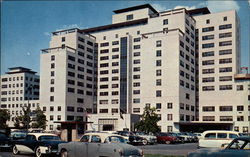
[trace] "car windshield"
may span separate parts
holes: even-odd
[[[40,141],[57,141],[61,139],[57,136],[45,135],[47,136],[43,135],[45,136],[41,136],[37,139]]]
[[[106,138],[104,142],[105,143],[126,143],[125,139],[121,137],[117,136],[110,136]]]
[[[234,140],[232,144],[229,145],[228,149],[245,149],[249,150],[250,148],[250,141],[238,140]]]
[[[136,132],[137,135],[145,135],[145,133],[143,132]]]

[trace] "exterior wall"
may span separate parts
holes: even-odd
[[[247,115],[249,114],[248,108],[249,100],[247,103],[247,96],[246,96],[249,91],[247,91],[247,82],[239,82],[234,79],[234,75],[240,72],[239,70],[240,68],[239,33],[239,23],[237,15],[235,11],[227,11],[225,12],[217,13],[199,16],[194,17],[196,21],[199,34],[199,99],[200,121],[208,121],[205,116],[212,116],[209,121],[222,122],[234,122],[234,126],[239,127],[239,129],[235,128],[238,131],[243,132],[243,127],[248,127],[245,131],[249,131],[249,122]],[[233,111],[220,111],[220,106],[231,106]],[[232,28],[224,29],[219,29],[220,25],[225,25],[228,24],[232,24]],[[214,39],[206,40],[202,40],[202,36],[214,35]],[[208,48],[203,48],[202,45],[208,43],[214,43],[214,47]],[[233,42],[230,45],[224,46],[219,45],[219,43],[225,41],[229,41]],[[207,27],[214,27],[214,31],[203,32],[202,29]],[[220,38],[219,35],[223,33],[232,33],[232,35],[228,37]],[[214,64],[208,65],[204,65],[204,61],[208,60],[214,61]],[[231,53],[222,55],[220,50],[231,50]],[[204,69],[214,69],[214,72],[210,73],[203,73]],[[233,61],[226,63],[221,63],[221,59],[229,59],[229,58]],[[205,52],[209,52],[211,51],[214,52],[214,55],[203,56]],[[232,119],[222,120],[223,116],[232,116]],[[226,76],[231,78],[231,80],[225,81],[220,80]],[[244,110],[239,112],[237,109],[238,106],[244,106]],[[232,86],[228,89],[221,89],[223,85],[227,85]],[[209,107],[214,107],[214,111],[206,111],[206,108]],[[236,116],[244,116],[244,120],[239,121]],[[210,90],[203,89],[209,86],[213,86],[214,89]],[[209,78],[214,78],[207,82],[206,80],[204,83],[204,78]],[[238,85],[243,85],[244,89],[240,91]],[[227,68],[231,68],[231,70],[222,71],[222,68]],[[207,20],[210,20],[210,23],[207,23]]]
[[[39,107],[39,76],[34,74],[35,73],[24,72],[19,69],[21,68],[18,68],[14,70],[10,70],[10,72],[14,72],[16,73],[6,74],[1,76],[1,104],[0,108],[9,110],[9,111],[11,115],[10,121],[7,121],[7,124],[11,127],[15,126],[14,125],[14,118],[23,114],[22,107],[27,107],[29,103],[32,111]],[[31,92],[27,89],[31,87],[33,87],[32,88]]]
[[[59,32],[54,32],[50,43],[50,49],[44,51],[41,55],[41,97],[41,104],[44,110],[47,113],[48,127],[47,129],[54,130],[61,125],[59,124],[55,124],[54,121],[69,121],[76,120],[85,121],[86,117],[86,112],[93,112],[93,104],[95,103],[96,85],[96,74],[95,45],[95,38],[92,36],[80,33],[78,29],[72,29]],[[53,101],[50,100],[50,97],[54,97]],[[54,76],[50,75],[54,70]],[[54,80],[54,84],[51,84],[51,80]],[[53,55],[54,60],[50,60]],[[53,88],[53,91],[50,89]]]

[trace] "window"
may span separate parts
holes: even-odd
[[[161,103],[156,103],[156,109],[161,109]]]
[[[205,32],[214,31],[214,27],[205,27],[207,28],[202,28],[202,32]]]
[[[221,106],[220,105],[219,110],[223,112],[224,111],[233,111],[233,107],[231,106]]]
[[[168,19],[164,19],[163,21],[163,25],[167,25],[168,23]]]
[[[237,91],[239,91],[243,90],[243,85],[237,85]]]
[[[219,80],[222,81],[232,81],[232,76],[223,76],[219,77]]]
[[[73,93],[75,92],[75,89],[73,88],[68,88],[68,92]]]
[[[205,44],[202,44],[202,48],[210,48],[214,47],[214,43],[209,43]]]
[[[161,66],[161,60],[156,60],[156,66]]]
[[[141,40],[141,38],[139,36],[138,38],[134,38],[134,42],[140,42]]]
[[[202,36],[202,40],[209,40],[214,39],[214,35],[205,35],[207,36]]]
[[[157,50],[156,53],[157,58],[158,57],[161,56],[161,50]]]
[[[210,20],[208,18],[206,21],[206,24],[210,24]]]
[[[173,119],[173,115],[171,114],[167,114],[167,119],[168,121],[172,121]]]
[[[232,49],[227,49],[225,50],[221,50],[219,51],[219,55],[223,55],[232,54]]]
[[[133,71],[136,72],[140,71],[140,67],[135,67],[134,66]]]
[[[221,25],[219,26],[219,30],[229,29],[232,28],[232,24],[227,24],[225,25]]]
[[[140,49],[140,45],[134,45],[134,49]]]
[[[140,103],[140,99],[139,98],[135,98],[134,100],[133,98],[133,103]]]
[[[101,55],[102,54],[110,52],[109,51],[109,49],[102,49],[104,50],[100,50]]]
[[[224,42],[219,42],[219,46],[225,46],[232,45],[232,41],[222,41]]]
[[[160,40],[156,41],[156,47],[161,47],[162,42],[163,41]]]
[[[109,42],[103,42],[105,43],[102,43],[101,42],[100,47],[104,47],[109,46]]]
[[[133,14],[129,14],[131,15],[127,15],[126,18],[128,20],[133,20]]]
[[[134,57],[139,56],[140,56],[140,52],[134,52]]]
[[[96,135],[92,135],[91,140],[92,143],[101,143],[101,139],[100,136]]]
[[[172,109],[173,107],[173,103],[167,103],[167,107],[168,109]]]
[[[214,60],[204,60],[206,61],[202,61],[202,65],[213,65],[214,64]]]
[[[161,97],[162,95],[162,94],[161,90],[157,90],[156,93],[156,97]]]
[[[161,76],[162,75],[162,71],[160,70],[156,70],[156,76]]]
[[[50,106],[50,111],[54,111],[54,107],[52,106]]]
[[[244,121],[244,116],[237,116],[237,121]]]
[[[113,40],[112,45],[118,45],[119,43],[119,41],[114,41]]]
[[[82,98],[77,98],[77,103],[84,103],[84,99]]]
[[[202,57],[205,57],[214,56],[214,51],[207,51],[209,52],[204,52],[202,53]]]
[[[233,121],[233,116],[220,116],[220,121]]]
[[[140,108],[133,108],[133,113],[140,113]]]
[[[203,116],[202,119],[204,121],[215,121],[215,116]]]
[[[237,111],[244,111],[244,106],[237,106]]]
[[[51,61],[54,61],[55,60],[55,56],[53,55],[51,55]]]
[[[218,133],[217,136],[217,138],[227,138],[227,133]]]
[[[118,113],[118,109],[116,108],[112,108],[111,113]]]
[[[232,72],[232,67],[225,67],[223,68],[219,68],[219,72],[221,73],[228,72]]]
[[[220,85],[219,88],[221,90],[232,90],[232,85]]]
[[[229,33],[221,33],[219,34],[219,38],[221,38],[232,37],[232,32],[227,32]]]
[[[140,75],[133,75],[133,79],[140,79]]]
[[[50,101],[53,102],[54,100],[54,96],[50,96]]]
[[[157,79],[156,82],[156,86],[161,86],[162,82],[161,84],[161,79]]]
[[[223,17],[223,21],[227,21],[227,17],[225,17],[227,16]]]
[[[202,89],[204,91],[214,91],[214,86],[203,86]]]
[[[207,78],[202,78],[202,82],[214,82],[215,81],[214,77],[205,77]]]

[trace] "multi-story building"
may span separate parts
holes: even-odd
[[[48,130],[54,130],[61,124],[55,124],[54,121],[85,121],[87,112],[93,112],[93,104],[95,103],[96,87],[96,74],[95,43],[95,37],[81,33],[77,28],[68,30],[53,32],[50,44],[50,48],[42,50],[40,72],[41,77],[40,86],[41,84],[40,93],[40,101],[42,110],[46,112]]]
[[[249,78],[245,77],[245,81],[238,81],[237,75],[234,74],[240,74],[240,54],[239,19],[235,10],[217,13],[194,16],[196,22],[198,51],[199,69],[199,107],[200,115],[199,117],[200,121],[205,122],[228,123],[229,128],[233,126],[235,131],[248,132],[250,123],[248,118],[249,114],[249,101],[246,92],[249,96],[248,84],[249,86]]]
[[[30,106],[32,111],[36,109],[39,105],[39,77],[35,72],[30,69],[22,67],[12,67],[14,68],[9,68],[9,72],[5,72],[7,73],[3,75],[1,75],[1,109],[8,109],[10,113],[11,117],[9,121],[7,122],[10,127],[13,127],[15,119],[15,117],[19,116],[23,114],[23,107],[28,107],[28,103]]]

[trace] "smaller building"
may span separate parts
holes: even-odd
[[[1,104],[0,108],[3,109],[8,109],[10,113],[11,117],[9,122],[8,120],[7,124],[11,127],[13,127],[15,117],[19,116],[23,114],[23,112],[22,108],[28,106],[28,103],[31,107],[32,111],[36,109],[39,105],[39,84],[40,80],[38,74],[37,76],[35,72],[30,69],[22,67],[11,67],[13,68],[9,68],[9,71],[5,73],[7,74],[1,75]]]

